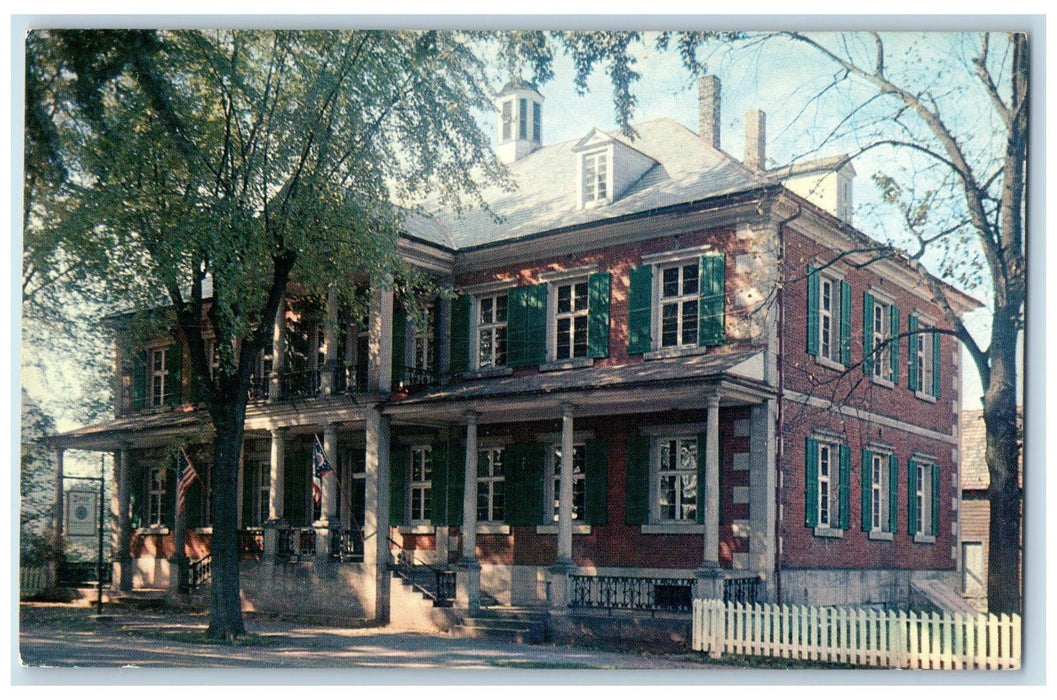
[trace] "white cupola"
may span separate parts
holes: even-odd
[[[499,122],[497,131],[498,135],[497,157],[504,164],[513,163],[539,148],[542,144],[541,119],[543,97],[530,82],[516,81],[507,85],[499,94],[497,100]]]

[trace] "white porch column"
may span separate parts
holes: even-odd
[[[391,279],[372,280],[368,327],[369,336],[368,345],[368,390],[390,394],[392,387],[392,360],[393,356],[392,337],[393,315],[393,296]]]
[[[702,568],[718,568],[718,558],[719,540],[718,536],[719,520],[719,398],[717,394],[709,397],[707,407],[705,469],[706,482],[704,486],[705,494],[705,532]]]
[[[572,524],[573,474],[573,454],[574,450],[573,439],[573,406],[569,404],[562,404],[562,427],[559,487],[559,514],[557,544],[557,557],[556,564],[572,566]]]
[[[283,370],[285,349],[285,316],[286,304],[285,299],[280,302],[273,328],[272,349],[272,359],[271,370],[269,374],[269,401],[277,401],[280,397],[281,375]]]
[[[478,414],[473,411],[466,411],[466,455],[464,469],[464,491],[462,537],[462,555],[456,575],[456,606],[476,612],[480,607],[480,581],[481,567],[476,558],[477,486],[478,453],[477,442],[477,426]]]
[[[117,468],[116,488],[118,501],[117,545],[114,552],[119,568],[115,583],[124,591],[132,590],[133,584],[133,573],[130,549],[131,533],[131,494],[130,483],[131,461],[131,447],[127,444],[123,444],[119,450],[116,458]]]
[[[281,428],[271,429],[270,477],[269,482],[269,521],[273,522],[280,521],[283,517],[285,458],[285,444],[286,430]]]
[[[338,448],[337,423],[330,423],[324,427],[323,446],[324,453],[332,469],[322,480],[321,513],[321,525],[327,527],[337,522],[338,509],[337,466],[338,468],[337,456]]]
[[[370,603],[373,596],[374,602],[374,619],[381,623],[388,623],[390,616],[390,574],[389,570],[390,552],[389,538],[390,462],[390,446],[391,418],[383,415],[373,407],[367,412],[366,421],[365,474],[364,551],[364,568],[369,573],[373,572],[374,591],[365,591],[365,613],[371,616]]]
[[[321,369],[320,385],[321,393],[327,396],[336,392],[335,381],[338,360],[337,356],[338,344],[337,340],[338,310],[337,289],[332,284],[328,289],[325,308],[324,335],[324,363]]]

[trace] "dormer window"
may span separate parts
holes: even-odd
[[[513,110],[514,104],[513,100],[506,100],[501,105],[501,132],[500,143],[505,143],[511,141],[513,137]]]
[[[609,172],[608,157],[607,152],[597,152],[584,155],[582,163],[582,197],[584,206],[591,206],[601,202],[608,201],[608,176]]]

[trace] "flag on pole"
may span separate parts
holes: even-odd
[[[197,473],[183,448],[181,448],[178,463],[177,512],[178,514],[183,512],[186,504],[186,496],[192,484],[197,478]]]
[[[332,467],[328,460],[324,451],[318,435],[316,435],[313,450],[313,501],[316,507],[320,507],[322,500],[322,481],[325,475],[333,471]]]

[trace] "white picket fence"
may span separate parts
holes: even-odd
[[[692,648],[718,657],[724,654],[752,655],[877,667],[913,669],[1015,669],[1020,667],[1021,645],[1021,619],[1019,615],[948,615],[863,609],[724,603],[718,600],[694,600]]]
[[[32,567],[20,568],[20,598],[27,598],[38,594],[46,590],[48,586],[48,569],[45,565],[38,567]]]

